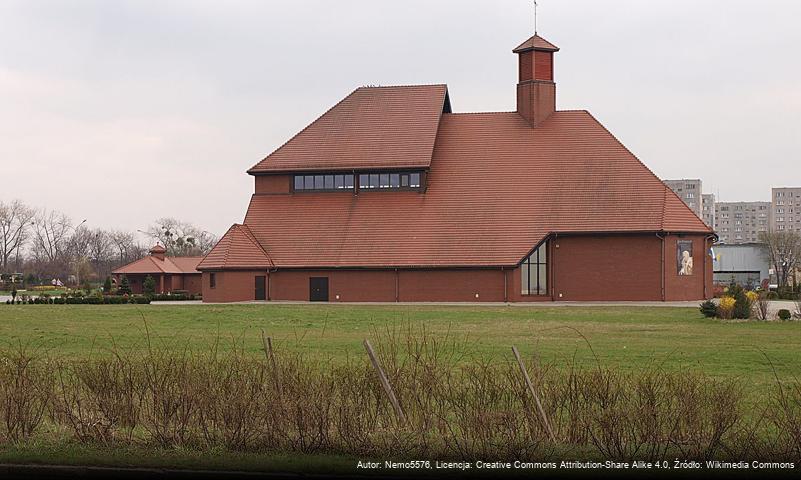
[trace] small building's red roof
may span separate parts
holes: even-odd
[[[253,235],[246,225],[234,224],[226,233],[197,267],[201,270],[249,268],[260,268],[267,269],[274,266],[270,257]]]
[[[201,273],[196,269],[203,257],[166,257],[162,260],[154,256],[150,255],[118,268],[111,273],[116,274],[196,274]]]
[[[358,88],[278,149],[250,169],[247,173],[256,174],[284,171],[343,170],[369,168],[427,168],[430,164],[440,118],[443,111],[450,112],[446,85],[421,85],[419,86],[367,87]]]
[[[535,35],[530,38],[521,44],[512,51],[515,53],[520,53],[532,50],[556,52],[560,49],[554,45],[538,35]]]
[[[711,233],[711,229],[587,111],[557,111],[534,129],[516,112],[498,113],[441,114],[425,193],[410,192],[312,193],[280,195],[253,195],[244,223],[276,267],[417,267],[440,266],[515,266],[541,241],[551,233],[613,233],[640,232]],[[253,246],[248,247],[253,254],[236,255],[236,268],[266,264],[265,255]],[[318,150],[307,145],[308,150],[297,150],[297,160],[318,164],[325,155],[316,156]],[[376,94],[373,100],[362,99],[376,112],[378,104],[386,99],[380,89],[363,89],[362,95]],[[386,121],[375,128],[384,135],[403,130]],[[404,88],[394,92],[391,103],[402,101]],[[344,117],[340,121],[368,125],[357,117]],[[416,99],[420,91],[408,90],[410,99]],[[405,152],[399,150],[392,153],[402,160]],[[365,134],[360,141],[370,142],[371,136]],[[366,144],[360,147],[363,152],[374,147]],[[379,156],[379,165],[389,157]]]

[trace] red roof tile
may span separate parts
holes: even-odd
[[[243,268],[270,268],[274,266],[271,259],[253,235],[248,227],[244,225],[234,224],[226,233],[198,266],[198,269],[219,269],[226,268],[230,269]]]
[[[428,177],[428,189],[424,194],[413,192],[362,191],[357,197],[350,193],[307,193],[295,195],[253,195],[245,223],[277,267],[396,267],[449,266],[515,266],[535,246],[550,233],[607,232],[712,232],[709,228],[627,149],[586,111],[564,111],[555,113],[534,129],[517,113],[442,114]],[[264,255],[247,253],[237,257],[237,267],[264,262]],[[298,153],[304,159],[313,152]]]
[[[556,52],[560,49],[543,38],[535,34],[535,35],[530,38],[517,47],[512,51],[515,53],[521,53],[530,50],[535,50]]]
[[[114,274],[160,274],[164,273],[169,274],[195,274],[200,273],[196,267],[204,257],[167,257],[163,260],[153,256],[147,256],[123,266],[113,271]]]
[[[446,85],[424,85],[418,86],[368,87],[358,88],[278,149],[250,169],[248,173],[254,174],[281,171],[352,169],[359,168],[427,168],[430,163],[440,117],[444,110],[449,111]]]

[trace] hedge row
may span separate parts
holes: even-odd
[[[105,304],[149,304],[152,299],[142,296],[122,296],[117,295],[113,296],[66,297],[43,297],[24,299],[26,300],[19,299],[14,302],[10,300],[6,301],[6,304],[15,304],[19,305],[28,304],[92,304],[96,305]]]
[[[202,300],[202,295],[186,294],[153,294],[148,297],[153,301],[185,301]]]

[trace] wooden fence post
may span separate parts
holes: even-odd
[[[394,409],[397,416],[402,423],[406,423],[406,417],[384,372],[371,345],[366,338],[363,343],[372,364],[378,375],[382,385]]]
[[[512,350],[519,366],[530,393],[534,399],[539,414],[547,433],[553,442],[556,443],[556,439],[541,403],[540,399],[532,383],[524,363],[516,347],[512,345]]]
[[[278,368],[276,363],[272,346],[271,338],[265,336],[264,330],[262,330],[261,333],[264,351],[268,361],[270,361],[273,371],[274,380],[279,393],[279,394],[283,394],[282,387],[280,380],[278,376],[279,373]]]

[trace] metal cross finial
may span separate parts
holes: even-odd
[[[537,34],[537,12],[538,4],[536,0],[533,0],[534,6],[534,32],[536,36]]]

